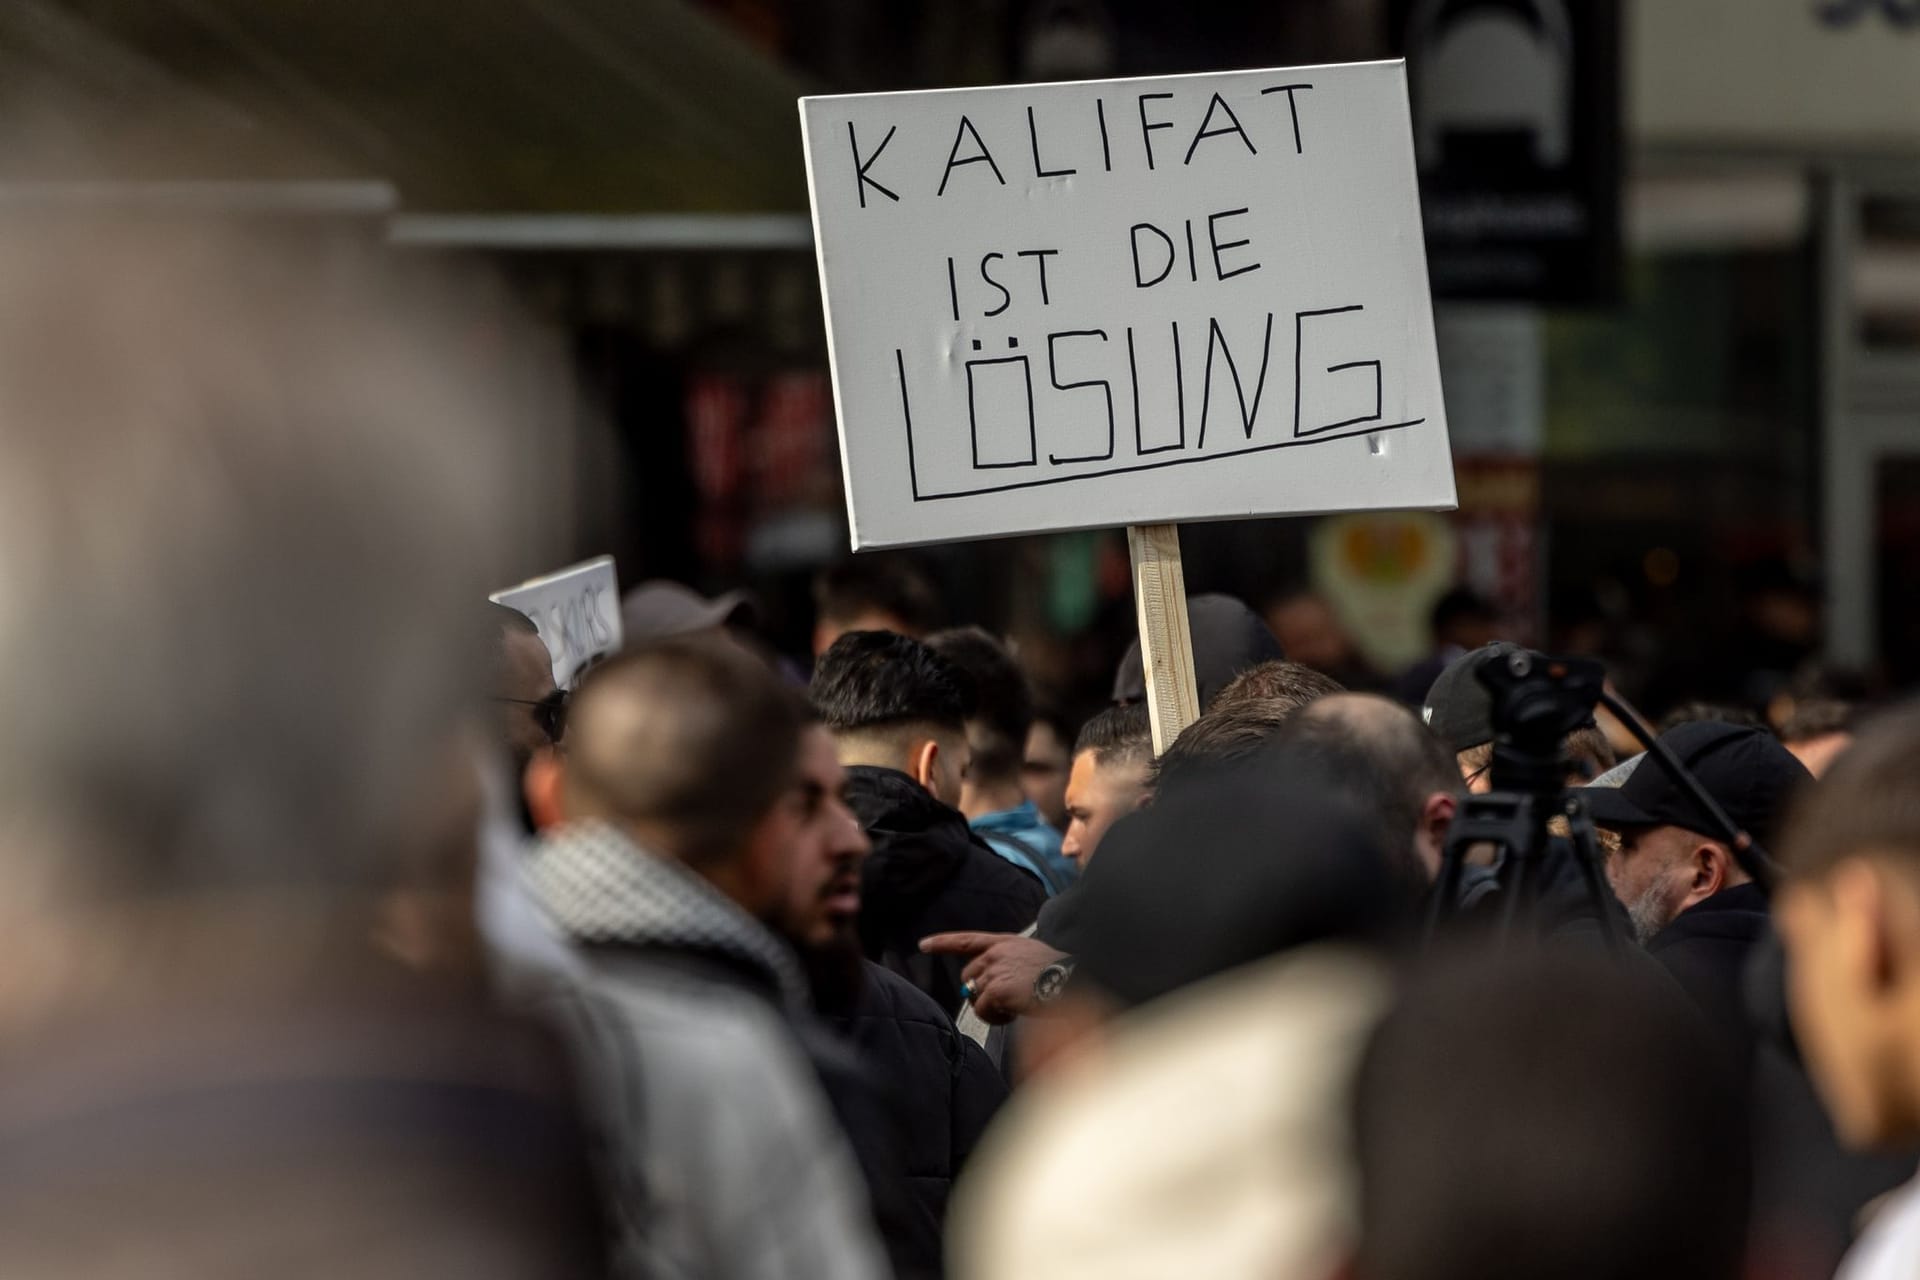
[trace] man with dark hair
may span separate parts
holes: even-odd
[[[528,878],[547,912],[583,954],[579,1002],[611,1142],[624,1256],[633,1274],[713,1274],[782,1277],[885,1274],[855,1166],[792,1024],[808,998],[794,953],[767,926],[790,911],[797,851],[832,799],[801,769],[801,716],[790,694],[761,662],[733,644],[682,638],[630,651],[596,668],[582,683],[571,718],[563,798],[568,822],[541,844]],[[839,892],[830,861],[817,904],[825,915],[857,909],[857,899]]]
[[[1349,1274],[1363,1280],[1733,1280],[1744,1274],[1750,1157],[1739,1082],[1724,1053],[1667,991],[1631,970],[1560,950],[1520,955],[1508,951],[1443,968],[1410,991],[1374,1035],[1359,1073],[1356,1091],[1361,1243]]]
[[[1420,893],[1437,878],[1448,832],[1464,785],[1443,744],[1408,710],[1387,698],[1368,694],[1339,693],[1322,698],[1297,711],[1275,737],[1321,773],[1324,787],[1370,817],[1379,846],[1410,885]]]
[[[1209,711],[1184,729],[1157,761],[1153,770],[1152,787],[1157,792],[1179,784],[1184,780],[1219,767],[1248,759],[1259,753],[1270,742],[1293,713],[1294,707],[1284,700],[1267,701],[1246,698],[1217,711]]]
[[[1075,743],[1067,796],[1069,823],[1062,850],[1084,871],[1105,835],[1116,821],[1142,807],[1148,800],[1153,757],[1149,714],[1143,705],[1108,708],[1084,725]]]
[[[1842,1139],[1854,1147],[1910,1146],[1920,1139],[1920,789],[1915,786],[1916,761],[1920,761],[1920,709],[1910,704],[1863,729],[1853,747],[1838,758],[1819,785],[1805,790],[1795,805],[1778,849],[1790,878],[1779,894],[1779,920],[1789,962],[1788,993],[1794,1023],[1809,1069]],[[1840,1272],[1846,1280],[1888,1280],[1920,1274],[1920,1182],[1910,1183],[1876,1217]]]
[[[1836,699],[1817,698],[1800,700],[1780,728],[1782,744],[1816,777],[1822,776],[1835,760],[1853,741],[1857,713],[1853,705]]]
[[[1345,684],[1368,683],[1365,666],[1336,610],[1322,594],[1305,585],[1294,585],[1269,596],[1262,611],[1264,619],[1289,658]]]
[[[1077,723],[1058,707],[1037,703],[1034,718],[1027,740],[1022,767],[1022,785],[1027,795],[1035,804],[1044,819],[1058,831],[1064,832],[1067,823],[1064,798]]]
[[[1396,700],[1413,707],[1420,706],[1428,690],[1447,667],[1466,654],[1495,642],[1500,622],[1492,604],[1469,587],[1458,586],[1443,594],[1432,608],[1429,617],[1433,648],[1429,656],[1412,665],[1393,682],[1392,693]]]
[[[887,631],[919,639],[940,625],[943,610],[935,589],[912,560],[899,553],[871,553],[851,557],[819,571],[813,585],[816,620],[813,644],[816,657],[824,653],[841,635],[854,631]]]
[[[1110,707],[1086,723],[1074,745],[1067,799],[1069,822],[1062,849],[1084,872],[1108,831],[1121,818],[1141,808],[1151,795],[1149,781],[1153,761],[1149,715],[1143,704]],[[1032,1010],[1037,1002],[1036,984],[1047,970],[1070,959],[1062,952],[1027,933],[958,932],[936,935],[921,941],[923,950],[965,958],[963,976],[971,995],[971,1011],[985,1026],[1000,1025]],[[977,1030],[964,1017],[961,1024],[972,1034]]]
[[[1226,684],[1207,707],[1209,711],[1226,710],[1245,705],[1256,705],[1274,716],[1277,723],[1294,711],[1319,698],[1344,691],[1342,685],[1330,676],[1303,664],[1289,660],[1269,660],[1243,671]]]
[[[1050,896],[1073,882],[1075,865],[1060,853],[1061,834],[1048,826],[1022,787],[1021,772],[1026,741],[1033,719],[1031,697],[1024,674],[1003,645],[978,626],[942,631],[928,638],[927,645],[967,673],[976,696],[966,723],[970,762],[958,806],[995,853],[1041,880]]]
[[[905,979],[863,958],[858,926],[860,870],[871,847],[848,803],[848,782],[830,735],[807,708],[798,764],[800,784],[814,804],[814,816],[795,843],[788,892],[771,925],[799,953],[817,1012],[837,1035],[823,1035],[802,1023],[802,1038],[863,1168],[897,1280],[923,1280],[943,1274],[943,1222],[950,1187],[1006,1094],[1006,1084],[984,1051],[957,1032],[951,1015]]]
[[[1482,662],[1513,652],[1520,647],[1509,642],[1496,642],[1461,655],[1440,671],[1423,695],[1421,717],[1454,753],[1469,793],[1483,794],[1493,789],[1490,777],[1494,735],[1491,693],[1475,674]],[[1568,767],[1567,785],[1582,786],[1618,763],[1602,730],[1590,724],[1567,734],[1561,748]]]
[[[910,980],[951,1013],[967,998],[960,959],[922,953],[919,943],[926,936],[959,929],[1015,933],[1032,923],[1047,895],[1038,879],[1001,858],[973,833],[957,808],[968,757],[966,722],[971,706],[966,673],[923,643],[897,634],[849,632],[821,655],[809,692],[849,774],[849,799],[875,847],[862,873],[861,935],[866,955]]]
[[[518,611],[493,601],[485,605],[486,624],[492,641],[487,659],[493,674],[492,701],[499,707],[500,738],[512,764],[515,788],[519,786],[527,765],[539,750],[556,742],[563,722],[553,674],[552,658],[533,621]]]

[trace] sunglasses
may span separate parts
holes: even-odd
[[[496,697],[491,701],[530,707],[534,721],[552,744],[558,745],[564,736],[570,699],[570,690],[557,688],[539,700]]]

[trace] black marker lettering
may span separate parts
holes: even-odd
[[[1372,414],[1304,428],[1302,424],[1302,380],[1301,373],[1305,318],[1359,312],[1365,309],[1360,304],[1340,307],[1296,312],[1295,376],[1293,434],[1296,439],[1313,436],[1360,424],[1378,421],[1382,415],[1381,362],[1377,360],[1352,361],[1326,367],[1329,374],[1359,368],[1373,368],[1377,403]]]
[[[1103,155],[1103,166],[1105,171],[1110,173],[1112,169],[1111,154],[1108,131],[1104,111],[1104,99],[1096,98],[1096,111],[1101,138]]]
[[[1251,406],[1247,401],[1237,366],[1216,319],[1209,319],[1210,331],[1203,378],[1203,398],[1197,448],[1204,448],[1211,389],[1214,352],[1217,347],[1224,357],[1233,381],[1239,405],[1245,438],[1251,440],[1270,360],[1273,313],[1268,312],[1262,343],[1262,359]]]
[[[987,317],[994,317],[1006,311],[1011,303],[1011,296],[1008,290],[991,276],[987,270],[987,264],[996,259],[1003,259],[1004,255],[998,252],[990,252],[983,257],[980,264],[980,273],[983,280],[1001,293],[1003,300],[999,306],[982,314]]]
[[[1046,270],[1046,257],[1058,255],[1060,251],[1056,249],[1017,250],[1016,256],[1036,258],[1038,268],[1040,289],[1043,307],[1050,304]]]
[[[966,116],[962,114],[936,196],[942,196],[954,169],[983,161],[988,163],[999,183],[1004,186],[1005,180],[979,134]],[[964,159],[956,159],[962,140],[970,135],[978,152]]]
[[[1224,251],[1250,244],[1250,240],[1244,239],[1223,243],[1218,240],[1217,220],[1247,214],[1247,207],[1208,214],[1209,238],[1217,279],[1222,280],[1259,269],[1262,264],[1256,262],[1227,271],[1222,270],[1221,256]]]
[[[1177,256],[1173,240],[1163,231],[1153,224],[1144,222],[1133,225],[1130,229],[1130,238],[1136,287],[1144,288],[1156,285],[1165,279],[1171,271]],[[1155,278],[1149,281],[1142,278],[1138,234],[1142,229],[1150,231],[1161,238],[1166,247],[1167,258],[1162,270]]]
[[[1197,283],[1197,262],[1194,251],[1193,230],[1193,224],[1191,219],[1187,219],[1184,223],[1187,252],[1190,270],[1190,281]]]
[[[1307,83],[1300,83],[1274,86],[1261,90],[1262,96],[1284,91],[1287,95],[1295,145],[1297,155],[1303,153],[1303,149],[1295,95],[1296,90],[1311,90],[1314,85]]]
[[[1032,466],[1037,464],[1037,441],[1030,359],[1025,355],[970,360],[965,363],[968,392],[968,408],[973,466],[977,470]],[[987,427],[1001,444],[1007,444],[1009,435],[1018,442],[1022,424],[1015,422],[1010,432],[1004,424],[981,420],[982,383],[989,375],[989,371],[1018,366],[1018,390],[1024,394],[1024,456],[1020,455],[1018,444],[1009,456],[982,457],[982,427]],[[1001,396],[1006,396],[1009,389],[1002,387]]]
[[[1250,155],[1258,155],[1257,150],[1245,132],[1233,111],[1217,92],[1213,94],[1200,128],[1190,144],[1182,164],[1190,164],[1196,148],[1203,139],[1232,133],[1240,136]],[[1218,129],[1208,129],[1216,107],[1224,111],[1231,124]]]
[[[1047,339],[1050,382],[1055,389],[1061,391],[1094,387],[1100,388],[1105,400],[1107,421],[1107,440],[1104,452],[1073,456],[1048,455],[1048,461],[1052,464],[1105,461],[1113,457],[1115,442],[1115,420],[1111,384],[1103,378],[1064,383],[1060,381],[1055,344],[1060,339],[1093,336],[1107,342],[1107,334],[1102,329],[1068,331],[1050,334]]]
[[[1168,92],[1142,94],[1138,96],[1137,106],[1148,167],[1150,171],[1154,169],[1154,161],[1150,133],[1156,129],[1170,129],[1174,126],[1171,121],[1161,122],[1148,122],[1146,104],[1150,99],[1171,99],[1174,95]]]
[[[1047,170],[1043,166],[1038,147],[1034,108],[1029,105],[1026,110],[1029,129],[1030,141],[1036,177],[1046,178],[1073,175],[1077,173],[1077,168],[1069,168],[1058,170]]]
[[[947,256],[947,272],[949,281],[950,299],[953,320],[957,323],[960,319],[957,298],[957,286],[955,272],[955,263],[952,256]]]
[[[868,175],[868,170],[877,160],[897,130],[897,126],[890,127],[878,148],[863,162],[860,157],[853,121],[847,124],[850,146],[856,168],[857,188],[860,208],[866,207],[865,190],[869,185],[897,203],[901,197]]]

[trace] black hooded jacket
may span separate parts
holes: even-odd
[[[1746,1038],[1748,1021],[1744,980],[1749,956],[1769,932],[1769,912],[1765,892],[1756,884],[1748,883],[1721,890],[1683,912],[1650,940],[1647,950],[1667,969],[1686,992],[1719,1023]]]
[[[944,1274],[944,1224],[951,1187],[1008,1091],[1005,1083],[986,1052],[958,1032],[950,1015],[904,978],[870,962],[862,962],[857,983],[814,988],[820,1015],[861,1061],[870,1108],[876,1106],[888,1117],[884,1128],[849,1120],[850,1136],[866,1170],[895,1170],[890,1203],[880,1204],[881,1187],[875,1186],[877,1208],[896,1273],[900,1280],[929,1280]]]
[[[860,931],[865,956],[912,982],[952,1017],[959,1010],[965,957],[924,955],[917,948],[922,937],[948,931],[1020,932],[1033,924],[1047,895],[1037,878],[999,857],[971,830],[962,814],[938,801],[903,772],[884,768],[856,765],[848,771],[850,803],[874,845],[862,869]]]

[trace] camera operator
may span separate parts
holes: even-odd
[[[1490,659],[1521,651],[1520,646],[1503,641],[1476,648],[1451,662],[1434,681],[1420,710],[1423,719],[1453,752],[1468,792],[1482,795],[1492,789],[1491,772],[1494,738],[1492,692],[1474,675],[1478,666]],[[1567,785],[1580,787],[1617,763],[1606,738],[1589,716],[1586,724],[1571,731],[1562,740],[1562,751],[1568,763]]]

